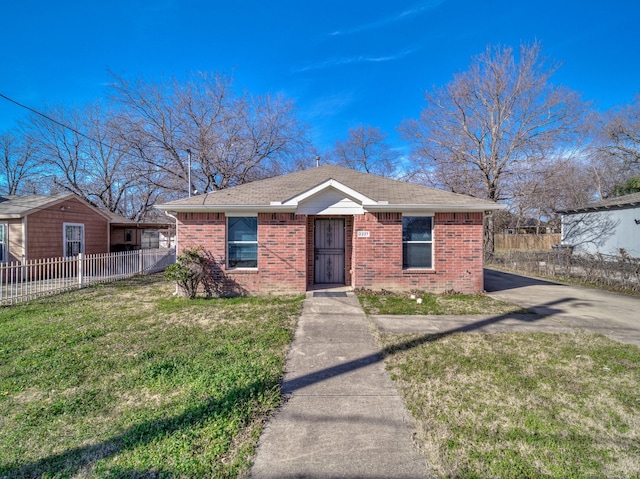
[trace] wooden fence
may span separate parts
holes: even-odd
[[[496,234],[494,238],[495,240],[495,250],[532,250],[539,251],[550,250],[554,244],[561,244],[561,234]]]
[[[0,264],[0,305],[10,305],[48,295],[101,283],[127,278],[137,274],[149,274],[162,271],[176,260],[175,249],[147,249],[125,252],[89,255],[80,254],[76,257],[39,259],[26,262],[13,262]]]

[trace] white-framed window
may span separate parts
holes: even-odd
[[[403,269],[433,269],[433,217],[429,216],[402,216],[402,223],[403,261]]]
[[[5,223],[0,223],[0,262],[8,262],[8,225]]]
[[[63,257],[71,257],[76,256],[80,253],[84,253],[84,224],[68,223],[63,223]]]
[[[240,216],[236,217],[227,217],[227,268],[257,268],[258,252],[257,223],[257,216]]]

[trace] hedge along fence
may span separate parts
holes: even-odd
[[[561,244],[561,234],[496,234],[494,237],[496,250],[534,250],[541,251],[551,249],[554,244]]]
[[[617,255],[589,254],[572,254],[571,249],[557,248],[550,251],[507,251],[495,253],[486,258],[485,263],[488,267],[492,265],[517,272],[560,279],[575,279],[598,285],[631,291],[640,292],[640,259],[629,256],[625,250],[621,249]]]

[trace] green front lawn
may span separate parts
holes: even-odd
[[[356,291],[360,303],[367,314],[374,315],[464,315],[487,314],[502,314],[511,313],[526,314],[528,311],[509,303],[496,300],[485,295],[477,295],[453,294],[440,295],[422,292],[406,293],[396,293],[383,290],[377,291],[362,289]]]
[[[174,285],[159,277],[146,277],[100,286],[0,310],[0,477],[235,477],[248,467],[264,418],[281,403],[279,384],[283,372],[285,351],[291,340],[303,298],[245,298],[190,301],[172,296]]]
[[[245,475],[265,418],[281,403],[279,387],[286,349],[291,341],[302,298],[244,298],[189,301],[171,296],[174,286],[157,276],[104,285],[0,310],[0,478],[127,477],[235,477]],[[464,333],[448,335],[379,335],[385,361],[417,423],[419,441],[436,477],[481,478],[557,477],[583,478],[598,477],[640,478],[640,349],[593,334]],[[460,309],[486,315],[514,307],[490,301],[483,306],[456,296],[435,298],[448,307],[443,314],[452,314],[456,303],[477,305]],[[407,302],[405,297],[369,294],[386,299],[380,303]],[[422,306],[411,300],[413,311],[422,311]]]
[[[383,335],[380,339],[386,349],[386,364],[417,423],[420,443],[436,478],[640,478],[640,348],[621,344],[602,336],[590,333],[562,334],[528,333],[508,333],[494,334],[460,333],[451,335],[431,335],[417,336]]]

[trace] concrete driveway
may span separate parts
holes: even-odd
[[[521,315],[514,314],[461,316],[389,316],[385,315],[371,316],[372,320],[381,331],[396,333],[425,333],[448,334],[459,332],[483,332],[490,333],[510,331],[537,332],[569,332],[577,330],[587,330],[603,334],[615,340],[640,347],[640,298],[588,288],[551,282],[493,270],[485,269],[485,289],[490,297],[519,305],[536,313]]]
[[[585,287],[556,283],[499,271],[485,269],[485,290],[491,297],[517,304],[533,311],[546,318],[552,319],[568,327],[589,330],[604,334],[619,341],[640,346],[640,297],[626,295]]]

